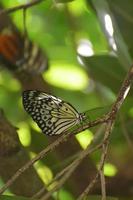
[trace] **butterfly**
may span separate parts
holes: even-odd
[[[28,90],[23,92],[23,104],[24,108],[27,112],[33,119],[38,125],[42,131],[44,133],[48,135],[57,135],[61,134],[65,132],[74,126],[79,124],[83,121],[85,117],[85,113],[78,113],[78,112],[72,105],[65,101],[61,100],[61,99],[51,95],[44,92],[33,90]]]
[[[5,14],[5,13],[0,15],[0,22],[1,20],[0,27],[0,64],[4,67],[11,71],[20,72],[25,72],[31,75],[38,74],[39,74],[47,70],[49,65],[48,64],[48,60],[47,56],[44,51],[42,51],[40,47],[33,42],[31,42],[27,35],[23,34],[23,36],[20,32],[16,27],[9,16],[9,15]],[[0,11],[3,9],[0,4]]]

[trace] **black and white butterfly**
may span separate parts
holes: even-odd
[[[77,113],[79,112],[70,104],[56,97],[46,93],[40,91],[32,90],[28,90],[23,92],[23,104],[25,109],[28,113],[38,125],[41,128],[42,132],[48,135],[58,135],[65,132],[66,131],[76,125],[82,123],[85,117],[85,114],[81,113]]]

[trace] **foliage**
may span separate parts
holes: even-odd
[[[95,0],[87,1],[83,0],[73,1],[59,1],[45,0],[31,8],[27,9],[26,18],[26,24],[28,35],[32,41],[36,42],[49,57],[49,70],[43,73],[43,78],[47,83],[52,93],[69,102],[80,112],[86,111],[91,119],[95,119],[99,114],[106,112],[115,99],[124,78],[132,62],[133,49],[132,34],[132,22],[133,4],[130,0],[124,1],[117,0],[113,1],[109,0]],[[30,157],[38,153],[42,148],[48,144],[48,139],[41,133],[36,134],[39,130],[36,126],[24,111],[21,101],[21,85],[8,70],[2,68],[0,75],[0,105],[3,109],[6,116],[12,124],[20,129],[18,132],[21,144],[24,146]],[[111,137],[111,141],[107,163],[108,167],[113,166],[116,173],[111,175],[106,172],[106,176],[114,176],[122,170],[126,168],[131,161],[132,164],[132,156],[129,151],[132,151],[132,120],[133,116],[132,111],[133,110],[132,99],[133,92],[131,91],[122,108]],[[62,167],[64,163],[58,161],[58,155],[52,154],[47,159],[42,159],[41,163],[38,162],[37,172],[44,183],[48,183],[57,169]],[[18,29],[23,33],[24,29],[22,10],[10,14]],[[96,129],[92,129],[87,132],[88,135],[80,133],[77,138],[83,149],[87,146],[86,141],[90,142]],[[6,1],[1,0],[5,8],[11,7],[28,2],[23,0]],[[62,191],[62,199],[68,195],[75,199],[67,187]],[[96,166],[98,162],[99,153],[95,153],[91,157]],[[47,176],[43,176],[43,170],[46,170]],[[31,126],[35,131],[31,135]],[[100,106],[101,110],[96,109],[92,109]],[[3,195],[0,200],[5,200]],[[39,170],[41,169],[41,175]]]

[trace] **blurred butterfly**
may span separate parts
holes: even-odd
[[[28,113],[38,125],[41,128],[42,132],[48,135],[58,135],[66,131],[71,128],[75,125],[82,123],[85,117],[86,116],[82,113],[78,113],[78,111],[70,104],[56,97],[40,91],[32,90],[28,90],[23,92],[23,104],[25,109]]]
[[[31,74],[38,74],[43,72],[47,70],[48,68],[48,59],[45,53],[35,44],[29,40],[26,36],[22,36],[13,23],[10,17],[6,14],[2,14],[1,16],[0,14],[0,64],[12,71],[23,71],[27,72]],[[0,6],[0,11],[2,8],[0,4]]]

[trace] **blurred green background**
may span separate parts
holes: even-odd
[[[54,1],[50,0],[46,0],[28,9],[26,13],[26,25],[29,38],[36,43],[47,53],[49,61],[49,69],[41,75],[46,82],[52,94],[53,94],[69,102],[80,112],[82,112],[94,109],[93,116],[98,112],[94,108],[100,107],[104,110],[105,106],[110,106],[114,101],[121,85],[132,62],[133,46],[132,38],[133,32],[132,26],[133,22],[133,1],[107,0],[80,0],[68,1],[58,0]],[[133,92],[131,91],[120,111],[117,122],[111,136],[108,157],[104,167],[104,173],[108,180],[113,181],[109,184],[113,188],[108,190],[110,195],[119,196],[129,196],[133,195],[131,188],[133,177],[132,169],[133,165],[133,136],[132,132],[133,128],[133,103],[132,99]],[[4,111],[7,118],[14,126],[18,128],[18,134],[21,144],[25,149],[30,158],[34,156],[46,146],[49,142],[49,138],[42,134],[40,130],[27,114],[22,105],[21,92],[22,88],[21,84],[13,75],[10,71],[5,68],[1,67],[0,78],[0,106]],[[60,160],[57,155],[51,153],[50,155],[35,164],[34,167],[41,180],[46,184],[50,182],[55,174],[53,174],[65,165],[64,160]],[[75,138],[84,150],[92,139],[96,130],[91,129],[75,135]],[[9,15],[22,34],[24,30],[23,17],[23,12],[20,10]],[[76,198],[70,188],[71,184],[65,187],[60,190],[59,199],[72,200]],[[30,2],[28,0],[0,0],[5,9],[7,8]],[[94,165],[97,166],[100,155],[100,151],[90,156]],[[125,184],[124,187],[121,183],[122,179]],[[119,189],[115,188],[119,183]],[[31,131],[31,126],[34,131]],[[8,194],[13,192],[8,191]],[[56,194],[52,197],[55,198]]]

